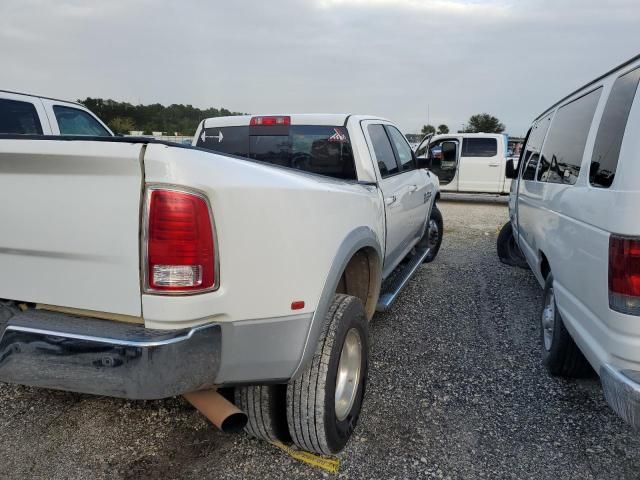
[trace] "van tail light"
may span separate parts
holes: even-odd
[[[290,116],[255,116],[250,119],[250,126],[285,126],[290,125],[291,121]]]
[[[148,190],[147,207],[145,286],[147,291],[154,292],[178,293],[185,292],[190,293],[216,288],[216,255],[214,239],[213,223],[208,202],[203,196],[188,192],[169,189],[153,188]]]
[[[627,238],[611,235],[609,242],[609,304],[611,309],[623,313],[633,315],[640,315],[640,239]]]

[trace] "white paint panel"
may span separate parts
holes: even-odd
[[[0,294],[1,298],[137,316],[141,315],[139,267],[139,217],[142,176],[139,158],[142,145],[134,144],[89,141],[42,140],[0,140]]]

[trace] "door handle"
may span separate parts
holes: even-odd
[[[396,194],[392,196],[388,197],[385,197],[385,205],[389,206],[396,202],[397,198]]]
[[[410,185],[409,188],[409,193],[413,193],[417,191],[418,187],[417,185]]]
[[[488,166],[491,167],[498,167],[501,165],[498,163],[489,163]]]

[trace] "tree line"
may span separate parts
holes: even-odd
[[[457,133],[502,133],[505,129],[505,125],[499,121],[499,119],[487,113],[479,113],[471,116],[468,121]],[[422,135],[433,134],[446,134],[450,132],[449,126],[442,124],[437,127],[437,129],[432,125],[424,125],[421,131]]]
[[[85,100],[77,100],[102,119],[115,133],[126,134],[130,131],[143,131],[146,135],[154,131],[161,131],[171,135],[177,132],[182,135],[193,135],[200,121],[205,118],[233,115],[241,113],[229,111],[225,108],[217,108],[199,109],[191,105],[175,104],[167,106],[158,103],[147,105],[135,105],[125,102],[120,102],[109,99],[93,98],[87,97]]]

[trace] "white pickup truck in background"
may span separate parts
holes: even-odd
[[[0,90],[0,134],[45,135],[76,135],[99,136],[113,136],[111,130],[95,115],[81,104],[52,98]]]
[[[510,190],[511,180],[505,176],[505,171],[507,156],[507,136],[502,134],[472,133],[456,133],[425,137],[416,149],[416,156],[420,162],[426,162],[426,166],[437,175],[443,192],[508,194]]]
[[[195,148],[143,139],[0,133],[0,347],[0,381],[134,399],[163,398],[217,386],[235,386],[236,403],[249,415],[248,431],[260,439],[292,441],[301,448],[322,453],[336,453],[347,443],[360,414],[368,368],[368,322],[376,310],[385,310],[418,267],[435,256],[442,240],[442,218],[434,203],[439,195],[437,177],[419,166],[404,136],[388,120],[352,115],[285,115],[207,119],[199,126]]]

